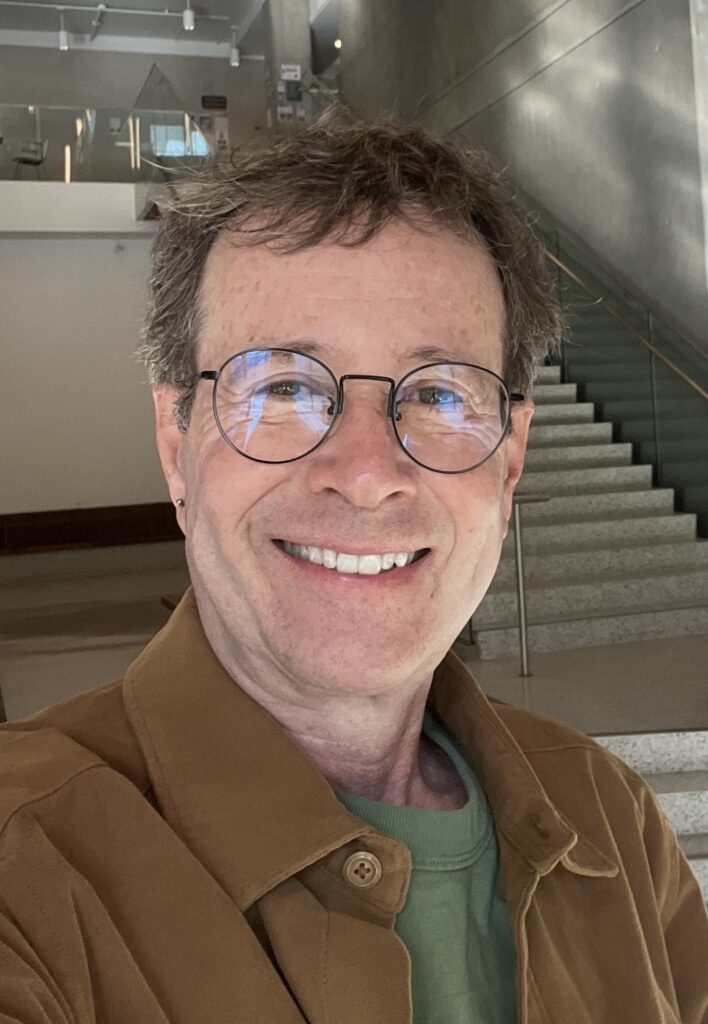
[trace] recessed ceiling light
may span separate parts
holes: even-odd
[[[186,31],[193,31],[195,28],[195,16],[190,4],[190,0],[187,0],[187,5],[182,14],[183,29]]]
[[[333,44],[336,49],[341,49],[342,45],[342,41],[341,38],[337,38],[334,40],[334,44]]]

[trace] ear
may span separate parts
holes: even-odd
[[[182,470],[185,435],[178,427],[175,416],[174,405],[179,393],[175,388],[163,385],[153,388],[153,397],[156,421],[156,441],[162,468],[173,504],[180,498],[187,501],[185,480]],[[176,508],[177,519],[181,529],[185,533],[184,508]]]
[[[506,441],[506,453],[507,457],[506,472],[503,488],[503,514],[505,523],[504,536],[508,533],[512,511],[513,495],[523,471],[530,425],[535,410],[535,406],[532,400],[528,398],[521,404],[512,405],[512,431]]]

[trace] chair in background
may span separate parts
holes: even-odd
[[[27,166],[34,167],[36,172],[37,178],[41,179],[40,168],[46,157],[49,143],[48,140],[30,140],[25,142],[23,148],[13,159],[16,164],[14,179],[22,178],[22,167]]]

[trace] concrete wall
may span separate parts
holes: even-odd
[[[151,397],[141,368],[133,359],[147,292],[150,238],[4,238],[0,238],[0,333],[3,371],[0,378],[0,513],[133,504],[167,500],[153,441]]]
[[[689,0],[555,0],[511,0],[504,4],[473,4],[460,0],[340,0],[343,96],[357,112],[367,117],[385,109],[459,141],[489,149],[510,178],[612,264],[651,301],[708,344],[708,312],[700,166],[696,120]]]

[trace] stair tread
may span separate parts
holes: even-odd
[[[705,792],[708,797],[708,769],[696,769],[694,770],[682,770],[652,773],[644,773],[643,776],[655,792],[660,794]]]
[[[688,569],[684,567],[677,567],[673,569],[648,567],[639,569],[635,572],[626,570],[621,574],[604,574],[600,580],[595,576],[575,576],[571,579],[563,581],[555,580],[536,581],[527,573],[525,577],[525,592],[540,592],[550,590],[559,590],[576,587],[585,586],[596,588],[601,586],[605,583],[619,583],[639,581],[670,579],[674,578],[683,581],[691,577],[702,578],[706,573],[706,567]],[[488,592],[496,594],[517,592],[515,582]]]
[[[630,605],[611,610],[611,614],[607,614],[607,609],[590,610],[572,613],[568,615],[553,614],[548,616],[527,615],[528,627],[586,621],[615,620],[633,616],[644,616],[666,612],[676,612],[696,610],[705,610],[708,614],[708,597],[706,600],[686,602],[678,604],[660,604],[644,606]],[[515,615],[513,620],[484,626],[474,632],[482,632],[489,633],[511,629],[518,630],[518,620]]]
[[[704,861],[708,860],[708,833],[691,833],[686,834],[679,834],[677,837],[681,848],[689,861]]]

